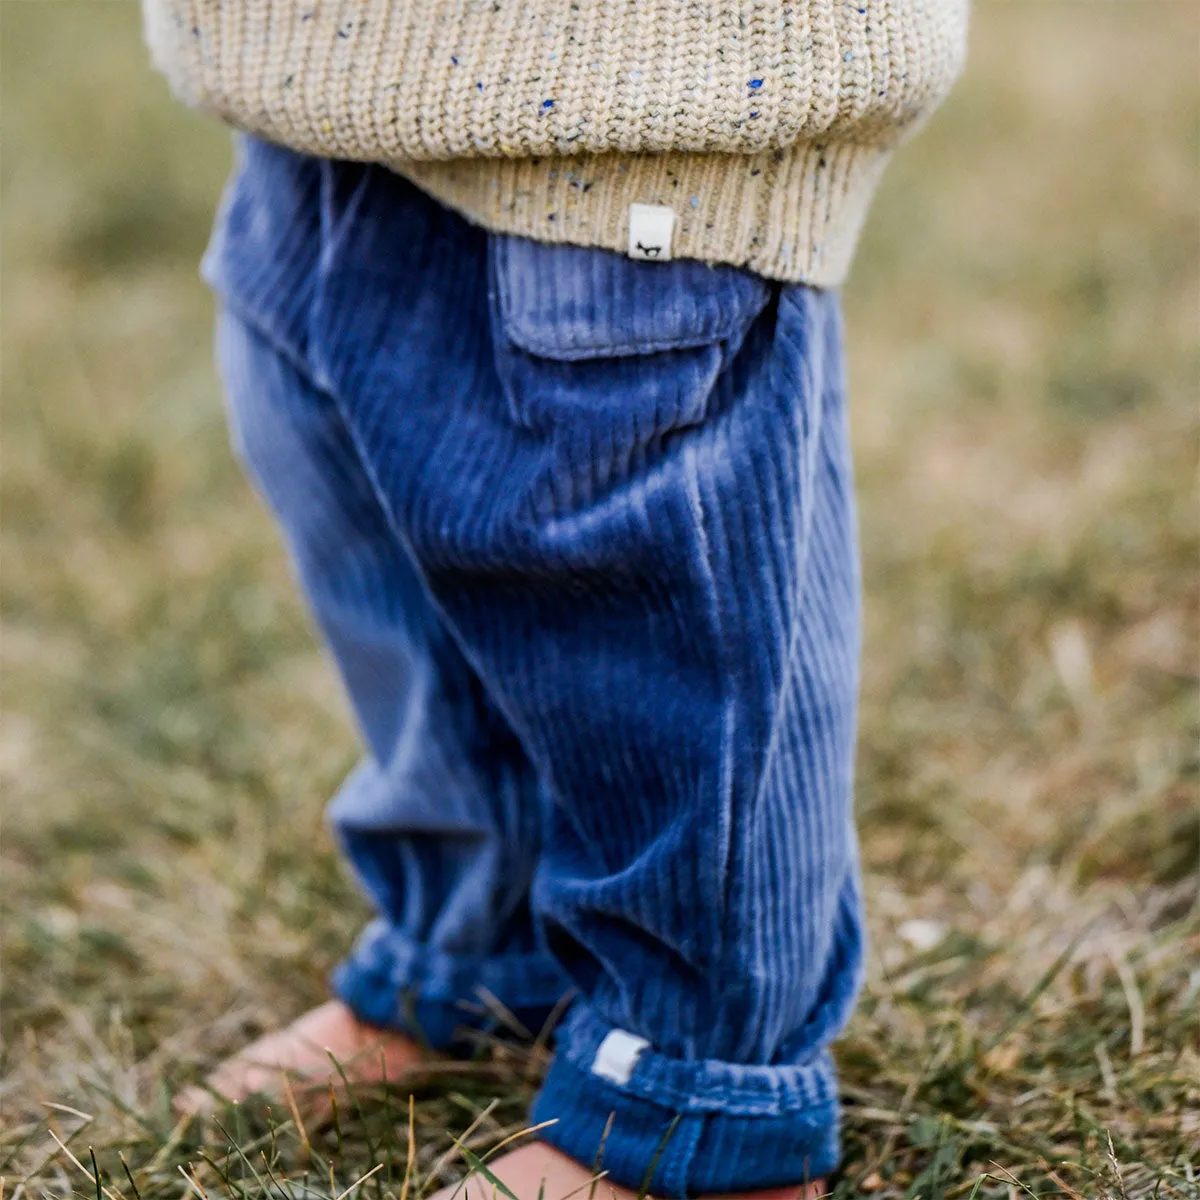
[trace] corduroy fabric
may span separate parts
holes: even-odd
[[[829,1046],[854,1004],[863,952],[851,789],[859,629],[858,577],[837,296],[688,262],[641,264],[614,255],[484,234],[386,170],[303,161],[251,141],[206,269],[224,300],[223,361],[239,450],[282,522],[310,602],[337,658],[366,735],[369,756],[333,803],[332,820],[380,916],[336,976],[340,992],[365,1016],[404,1027],[428,1021],[438,1043],[484,989],[518,1013],[537,1011],[569,985],[576,991],[534,1119],[558,1121],[543,1136],[584,1163],[602,1160],[615,1181],[639,1188],[665,1139],[651,1186],[663,1197],[784,1185],[829,1172],[837,1160],[837,1097]],[[289,248],[277,244],[276,204],[289,215]],[[630,1053],[612,1069],[612,1034]],[[286,297],[309,296],[303,315]]]
[[[479,225],[540,240],[626,249],[630,203],[669,205],[677,218],[677,256],[744,266],[770,277],[833,287],[844,279],[862,220],[887,158],[943,98],[963,65],[968,0],[749,0],[720,6],[703,0],[316,0],[143,0],[150,51],[180,96],[241,128],[310,154],[389,165]]]

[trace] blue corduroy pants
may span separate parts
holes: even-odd
[[[414,1030],[441,1048],[499,1004],[533,1027],[564,995],[571,997],[533,1120],[557,1120],[542,1136],[585,1164],[601,1163],[616,1182],[674,1197],[795,1183],[827,1173],[837,1162],[837,1096],[829,1045],[853,1008],[863,951],[857,855],[851,805],[860,608],[838,296],[693,262],[639,263],[612,253],[486,234],[383,169],[319,161],[246,139],[205,266],[223,303],[218,342],[237,450],[282,526],[306,597],[346,684],[367,745],[364,760],[331,804],[332,826],[378,914],[334,976],[335,990],[366,1021]]]

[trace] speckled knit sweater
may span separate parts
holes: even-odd
[[[844,280],[872,193],[891,153],[942,99],[962,66],[968,0],[749,0],[721,5],[689,0],[144,0],[147,37],[154,58],[180,96],[241,128],[313,155],[385,163],[473,221],[495,231],[637,253],[638,221],[647,220],[664,242],[660,255],[743,265],[767,277],[833,287]]]

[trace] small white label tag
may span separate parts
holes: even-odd
[[[598,1048],[591,1069],[594,1074],[619,1085],[628,1083],[639,1055],[650,1045],[647,1040],[622,1030],[614,1029],[607,1034]]]
[[[665,205],[630,204],[628,255],[633,258],[649,261],[666,261],[672,259],[671,246],[675,217],[674,211]]]

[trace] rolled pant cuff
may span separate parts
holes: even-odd
[[[839,1158],[838,1107],[833,1063],[826,1051],[799,1065],[747,1066],[710,1060],[687,1062],[661,1055],[577,1006],[560,1032],[558,1052],[532,1113],[534,1123],[555,1121],[539,1135],[578,1162],[604,1170],[611,1181],[636,1190],[645,1186],[659,1197],[682,1197],[801,1184],[822,1178],[835,1168]]]
[[[550,957],[539,954],[514,954],[480,958],[460,957],[419,945],[380,918],[365,927],[349,957],[333,970],[330,981],[336,995],[365,1023],[406,1032],[435,1050],[454,1050],[468,1031],[505,1026],[504,1012],[512,1015],[530,1034],[537,1034],[570,986]]]

